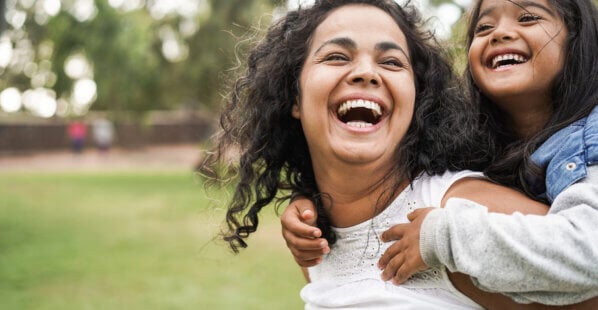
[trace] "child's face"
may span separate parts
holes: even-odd
[[[468,57],[471,73],[477,85],[484,94],[503,109],[529,112],[529,109],[545,109],[550,106],[550,92],[554,81],[564,65],[567,30],[556,10],[545,0],[483,0],[480,9]]]

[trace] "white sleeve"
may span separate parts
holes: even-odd
[[[464,170],[455,172],[451,171],[447,171],[440,175],[436,175],[430,178],[426,178],[420,179],[421,183],[413,185],[421,190],[421,195],[425,207],[434,207],[438,208],[441,207],[441,201],[450,187],[456,182],[465,178],[481,178],[486,179],[483,173],[469,170]]]
[[[502,293],[521,303],[539,302],[544,304],[559,305],[577,303],[598,295],[598,166],[588,167],[588,176],[584,180],[574,184],[557,196],[548,214],[544,216],[515,214],[509,215],[488,212],[486,207],[465,199],[452,198],[447,201],[445,208],[431,211],[422,224],[420,243],[423,259],[429,266],[446,265],[449,270],[470,275],[475,285],[486,291]]]

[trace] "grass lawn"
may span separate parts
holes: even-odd
[[[281,239],[279,222],[272,208],[266,210],[257,233],[249,239],[249,248],[234,256],[217,237],[223,218],[223,200],[218,198],[208,199],[202,185],[189,173],[86,173],[20,173],[0,174],[0,309],[300,309],[304,307],[298,294],[305,281]]]

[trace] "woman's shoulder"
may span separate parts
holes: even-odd
[[[480,172],[468,170],[452,171],[447,171],[443,172],[445,173],[432,175],[425,173],[422,174],[413,182],[412,187],[415,193],[421,195],[423,201],[426,206],[440,207],[442,199],[450,188],[459,181],[465,179],[485,179],[485,176]]]

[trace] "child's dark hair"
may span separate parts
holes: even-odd
[[[544,172],[532,162],[530,158],[533,152],[545,141],[556,132],[577,120],[587,116],[595,106],[598,101],[598,57],[596,51],[598,47],[598,12],[591,0],[548,0],[549,4],[559,13],[567,30],[567,37],[564,49],[566,54],[562,70],[555,79],[551,95],[553,114],[540,132],[529,139],[521,139],[505,126],[504,116],[492,102],[476,88],[471,72],[468,67],[465,72],[465,77],[472,99],[478,102],[485,121],[484,125],[496,148],[491,152],[497,155],[485,172],[490,178],[502,184],[519,188],[533,197],[538,194],[537,190],[533,191],[525,181],[530,178],[544,180]],[[483,0],[479,0],[474,6],[470,14],[467,36],[467,51],[471,46],[478,17]],[[504,0],[516,4],[514,0]]]
[[[300,121],[291,116],[292,106],[300,96],[299,78],[315,29],[334,9],[349,4],[372,5],[388,13],[397,23],[405,35],[412,61],[415,79],[416,94],[413,120],[406,134],[395,151],[396,166],[386,175],[387,184],[392,184],[387,190],[392,193],[398,189],[400,183],[406,180],[412,181],[420,172],[441,173],[448,169],[457,170],[466,168],[479,169],[487,164],[486,147],[475,135],[476,125],[475,115],[466,101],[461,100],[452,68],[431,33],[422,29],[420,15],[408,4],[402,8],[393,0],[319,0],[311,7],[291,11],[270,26],[264,39],[249,51],[246,71],[233,85],[220,120],[222,131],[214,153],[205,163],[203,168],[213,168],[225,161],[226,152],[235,151],[240,154],[239,165],[231,170],[237,184],[226,215],[227,229],[222,235],[234,252],[247,246],[245,239],[257,229],[259,211],[273,201],[289,197],[277,197],[278,190],[285,189],[313,199],[318,207],[318,225],[329,242],[335,242],[326,214],[320,203],[320,194],[315,180],[309,152]],[[224,179],[232,175],[224,173],[218,177]]]

